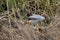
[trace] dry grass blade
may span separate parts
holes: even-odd
[[[1,3],[0,8],[1,12],[2,10],[2,14],[0,14],[1,15],[0,18],[0,40],[60,40],[60,1],[56,0],[0,0],[0,5]],[[34,24],[29,23],[31,24],[27,23],[29,21],[27,21],[29,16],[32,14],[36,14],[41,15],[45,17],[45,21],[44,19],[42,23],[40,22],[38,25],[34,26],[32,25]],[[5,6],[7,9],[8,10],[5,10]],[[17,16],[20,16],[18,17],[16,17],[16,16],[17,13]],[[5,19],[7,20],[4,20]]]

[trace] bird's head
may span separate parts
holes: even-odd
[[[40,20],[45,20],[45,17],[42,16]]]

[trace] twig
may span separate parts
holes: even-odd
[[[8,19],[9,17],[8,22],[9,20],[9,24],[11,27],[10,17],[9,13],[9,9],[8,0],[7,1],[7,9]]]
[[[2,16],[1,18],[0,16],[0,19],[4,18],[6,16]]]
[[[15,6],[17,10],[17,7],[16,0],[14,0]]]

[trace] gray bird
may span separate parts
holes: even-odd
[[[40,21],[46,20],[45,19],[45,17],[40,15],[32,14],[34,15],[29,16],[29,21],[28,22],[35,24],[36,24]]]

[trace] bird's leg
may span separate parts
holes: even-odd
[[[36,24],[36,27],[39,28],[40,27],[39,24]]]

